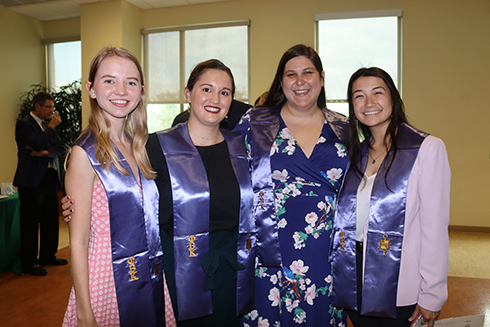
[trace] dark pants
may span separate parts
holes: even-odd
[[[408,327],[412,324],[408,320],[414,311],[416,304],[408,306],[400,307],[396,307],[396,319],[365,316],[360,315],[358,311],[345,310],[347,313],[352,323],[356,327]],[[362,288],[362,279],[363,257],[362,251],[356,251],[357,285],[357,301],[359,312],[361,308]],[[377,301],[382,301],[382,299],[377,299]]]
[[[40,223],[40,239],[39,260],[44,261],[53,260],[57,251],[59,235],[59,217],[58,208],[57,185],[58,181],[57,172],[53,169],[48,169],[40,185],[35,188],[18,187],[20,203],[20,217],[21,249],[22,263],[25,270],[37,264],[38,244],[38,227]]]

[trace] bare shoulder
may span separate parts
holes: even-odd
[[[91,169],[91,165],[86,152],[79,146],[73,146],[71,149],[69,159],[68,170]]]
[[[90,181],[92,184],[95,177],[95,173],[90,162],[88,157],[85,151],[81,147],[77,146],[73,146],[71,150],[66,176],[66,183],[69,184],[74,181],[80,183],[86,181]]]

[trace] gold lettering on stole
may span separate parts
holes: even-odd
[[[189,244],[189,257],[197,257],[197,255],[193,252],[196,250],[196,246],[195,242],[196,238],[194,235],[190,235],[188,238]]]
[[[136,275],[137,272],[135,264],[135,258],[133,257],[131,257],[127,260],[129,268],[129,273],[131,277],[131,280],[129,281],[134,281],[139,279]]]
[[[248,251],[249,254],[252,247],[252,245],[251,234],[248,234],[248,237],[246,241],[246,248]]]
[[[159,267],[157,262],[155,262],[154,269],[154,273],[156,277],[157,280],[159,280]]]
[[[345,240],[345,233],[346,232],[342,231],[340,233],[340,251],[346,251],[345,248],[346,243]]]
[[[265,207],[264,206],[265,202],[264,199],[264,192],[262,191],[260,191],[259,195],[260,197],[260,201],[261,211],[265,211]]]
[[[390,241],[387,234],[384,234],[383,237],[383,239],[380,239],[380,245],[379,249],[383,251],[383,255],[385,255],[387,250],[388,252],[390,249]]]

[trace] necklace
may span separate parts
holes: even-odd
[[[370,155],[369,155],[372,160],[372,162],[370,162],[374,165],[375,164],[377,159],[386,153],[385,152],[384,150],[382,153],[375,158],[374,158]]]
[[[205,145],[200,142],[196,139],[193,139],[195,142],[202,146],[207,146],[212,145],[216,143],[219,137],[220,133],[219,129],[216,135],[216,136],[211,144],[207,145]],[[189,128],[190,133],[196,137],[201,139],[204,140],[208,141],[212,139],[213,138],[208,138],[200,136],[196,134]]]

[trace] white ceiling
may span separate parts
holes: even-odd
[[[54,1],[38,0],[0,0],[0,6],[6,7],[8,9],[24,15],[44,21],[64,19],[78,17],[80,16],[80,4],[96,2],[105,0],[58,0]],[[154,8],[178,6],[223,1],[233,1],[231,0],[126,0],[129,2],[142,9],[150,9]]]

